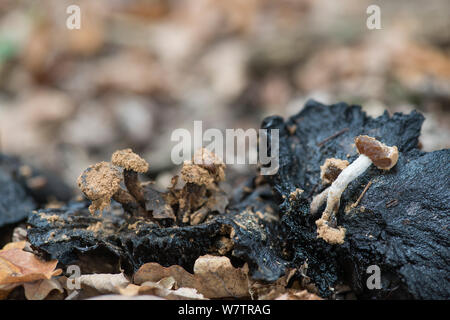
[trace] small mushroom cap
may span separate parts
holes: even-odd
[[[387,146],[381,142],[372,137],[365,135],[361,135],[355,138],[355,144],[359,153],[365,155],[370,158],[373,164],[380,169],[387,170],[391,169],[397,163],[398,159],[398,150],[396,146],[391,147]]]
[[[101,162],[88,167],[77,179],[78,186],[85,196],[93,202],[89,209],[92,213],[98,210],[102,210],[109,205],[111,197],[119,190],[120,186],[121,178],[119,170],[107,162]]]
[[[342,170],[344,170],[349,164],[348,160],[343,160],[335,158],[329,158],[325,160],[324,165],[320,166],[321,172],[320,176],[323,184],[331,184],[338,177]]]
[[[123,168],[127,170],[131,170],[140,173],[144,173],[148,171],[149,165],[145,160],[138,155],[132,151],[129,147],[128,149],[118,150],[112,154],[112,164]]]

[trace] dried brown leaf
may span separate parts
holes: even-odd
[[[62,270],[54,270],[57,264],[57,260],[47,261],[42,261],[32,253],[21,250],[25,247],[26,243],[25,241],[7,244],[0,252],[0,285],[25,283],[43,279],[49,279],[53,276],[59,274]]]
[[[322,298],[321,298],[315,294],[311,293],[306,290],[286,290],[288,291],[275,298],[275,300],[322,300]]]
[[[159,282],[146,281],[140,286],[132,284],[129,285],[125,288],[120,290],[120,294],[127,296],[132,296],[147,295],[156,296],[170,300],[201,300],[206,298],[203,295],[198,293],[196,289],[192,288],[179,288],[175,290],[170,289],[175,283],[175,279],[172,277],[162,278]]]
[[[42,300],[46,298],[53,290],[57,290],[63,294],[64,290],[58,280],[53,278],[54,279],[45,279],[32,282],[24,284],[25,297],[29,300]]]
[[[93,289],[98,292],[102,294],[111,293],[119,293],[121,289],[125,288],[130,282],[122,273],[118,274],[98,274],[80,275],[79,279],[82,289]]]
[[[171,266],[166,268],[156,263],[148,263],[142,266],[137,272],[134,277],[134,283],[141,284],[151,282],[155,283],[166,277],[173,277],[178,287],[183,288],[195,288],[200,293],[207,298],[244,297],[249,297],[248,284],[248,270],[247,266],[240,268],[234,268],[228,258],[208,255],[198,257],[194,265],[194,275],[188,272],[178,265]]]

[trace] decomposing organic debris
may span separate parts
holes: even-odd
[[[307,288],[323,297],[333,297],[340,287],[349,287],[358,298],[450,298],[448,274],[450,262],[448,227],[450,221],[449,212],[450,150],[444,150],[426,153],[417,149],[418,139],[423,118],[419,113],[383,115],[375,119],[366,116],[358,106],[349,106],[343,103],[327,106],[310,100],[303,110],[286,121],[279,117],[270,117],[264,120],[262,129],[279,129],[281,166],[274,176],[258,177],[249,180],[227,198],[220,189],[219,182],[224,179],[224,165],[205,150],[198,151],[192,160],[185,163],[181,171],[182,184],[175,176],[167,192],[155,191],[150,184],[141,184],[145,207],[129,192],[140,210],[151,214],[156,223],[147,215],[123,214],[127,209],[112,202],[111,209],[103,211],[103,216],[90,215],[87,202],[74,202],[60,208],[40,210],[29,217],[28,239],[34,249],[64,264],[78,263],[84,272],[118,273],[122,268],[130,276],[146,263],[155,262],[162,268],[177,265],[194,275],[195,263],[201,255],[226,256],[236,269],[247,263],[249,279],[276,283],[291,268],[299,270],[291,279],[302,285],[296,289],[261,293],[265,297],[296,298],[303,296],[302,289]],[[332,209],[336,224],[346,230],[345,238],[337,246],[317,237],[316,217],[311,213],[312,201],[323,191],[317,186],[325,186],[319,166],[331,158],[348,160],[349,166],[341,166],[341,173],[330,175],[327,206],[322,202],[316,205],[316,211]],[[382,170],[370,164],[381,159],[366,160],[374,155],[373,150],[386,148],[379,141],[398,148],[398,162],[381,163]],[[162,293],[177,296],[173,291],[153,282],[138,288],[133,285],[124,289],[129,295]],[[366,284],[368,266],[377,265],[381,271],[381,289],[370,290]],[[101,263],[95,263],[98,254],[102,257]],[[198,293],[192,291],[189,296],[198,297]],[[334,185],[338,192],[330,192]]]
[[[122,205],[125,211],[136,216],[144,216],[158,223],[184,225],[196,225],[204,221],[211,213],[224,212],[228,204],[228,200],[224,192],[220,190],[218,184],[225,179],[225,165],[216,155],[206,149],[202,148],[196,151],[192,160],[185,161],[181,170],[181,177],[184,181],[184,185],[181,189],[177,189],[178,175],[173,178],[172,185],[166,193],[155,190],[150,183],[140,184],[137,173],[145,173],[149,166],[147,162],[129,149],[119,150],[113,153],[111,162],[101,162],[91,166],[84,171],[78,179],[78,186],[85,196],[93,202],[88,209],[93,214],[97,211],[101,212],[110,205],[111,198]],[[127,190],[122,189],[120,185],[122,181],[119,168],[123,168],[123,181]]]
[[[157,262],[164,266],[179,265],[191,271],[198,256],[209,254],[223,255],[233,257],[233,261],[239,264],[248,263],[250,272],[255,278],[271,281],[278,279],[284,272],[285,262],[278,254],[281,248],[277,242],[279,237],[277,208],[272,199],[272,193],[267,184],[257,185],[252,181],[244,186],[247,192],[236,192],[230,203],[227,196],[220,188],[219,182],[225,180],[224,163],[212,153],[204,149],[199,149],[191,161],[186,161],[181,170],[181,177],[184,183],[179,186],[177,175],[172,179],[172,183],[167,192],[156,191],[149,183],[142,184],[144,200],[144,209],[132,194],[120,188],[121,179],[118,168],[114,164],[118,164],[117,156],[113,156],[113,163],[100,163],[89,168],[79,178],[80,187],[86,196],[93,202],[87,211],[87,204],[82,202],[73,202],[60,208],[40,210],[29,218],[30,229],[27,235],[33,246],[63,264],[82,263],[101,253],[105,262],[101,265],[92,264],[87,266],[85,272],[117,272],[119,264],[129,273],[136,271],[144,263]],[[129,195],[139,207],[139,212],[143,211],[152,215],[137,214],[117,196],[124,193]],[[92,215],[92,205],[96,209],[103,209],[103,215]],[[105,209],[111,198],[116,201],[111,203],[111,209]],[[128,215],[119,212],[130,210],[134,214]],[[122,204],[122,209],[115,202]]]

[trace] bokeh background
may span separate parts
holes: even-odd
[[[430,151],[450,146],[450,4],[448,0],[417,1],[313,0],[225,0],[88,0],[84,1],[46,0],[0,0],[0,152],[17,155],[36,167],[52,171],[72,187],[80,172],[94,162],[108,160],[112,152],[118,148],[131,147],[150,162],[150,175],[161,184],[167,183],[174,168],[170,158],[172,131],[177,128],[193,129],[193,120],[203,120],[204,128],[258,128],[264,116],[277,114],[285,117],[300,111],[306,99],[313,98],[325,103],[344,102],[361,105],[372,116],[380,115],[386,108],[390,113],[418,110],[426,116],[421,142],[423,150]],[[380,5],[382,30],[368,30],[366,26],[366,9],[371,4]],[[81,7],[81,30],[68,30],[65,25],[67,17],[66,7],[75,3]]]

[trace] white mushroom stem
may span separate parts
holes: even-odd
[[[325,189],[319,194],[315,196],[314,197],[310,205],[310,214],[314,215],[315,214],[317,213],[319,209],[326,200],[327,198],[330,187],[328,187]]]
[[[328,191],[327,204],[322,216],[322,219],[329,220],[330,216],[335,214],[339,208],[340,198],[343,192],[351,181],[352,181],[366,171],[368,167],[372,164],[372,160],[365,155],[361,154],[358,158],[341,172],[337,178],[332,184]]]

